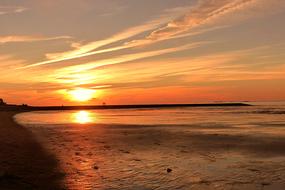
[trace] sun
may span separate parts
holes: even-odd
[[[96,91],[91,89],[80,88],[76,88],[76,89],[68,91],[68,93],[71,99],[75,101],[83,102],[88,101],[94,98]]]

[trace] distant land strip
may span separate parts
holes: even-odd
[[[250,104],[240,103],[209,103],[205,104],[149,104],[129,105],[102,105],[82,106],[37,106],[17,105],[12,105],[0,106],[0,110],[3,111],[44,111],[55,110],[53,111],[60,110],[83,110],[104,109],[142,109],[163,108],[176,108],[197,107],[226,107],[235,106],[233,107],[240,106],[251,106]]]

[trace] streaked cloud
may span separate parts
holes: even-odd
[[[15,79],[19,80],[21,75],[19,75],[19,72],[15,72],[15,68],[23,66],[26,63],[25,60],[20,59],[16,58],[12,55],[6,54],[0,54],[0,74],[1,78],[0,79],[0,83],[14,83],[10,81],[14,81]],[[3,88],[5,87],[1,84],[0,87]]]
[[[166,11],[157,18],[138,26],[132,27],[122,32],[103,40],[96,41],[85,44],[74,42],[71,46],[74,50],[64,52],[56,53],[51,53],[45,54],[48,60],[29,65],[23,68],[39,66],[52,63],[74,59],[92,55],[109,52],[130,48],[135,46],[130,44],[125,44],[114,47],[102,49],[103,50],[96,50],[113,43],[128,39],[137,35],[154,29],[169,21],[171,19],[175,17],[180,13],[180,14],[190,7],[178,7],[171,9],[164,10]]]
[[[44,41],[54,40],[65,39],[71,39],[71,37],[67,36],[48,37],[40,36],[0,36],[0,44],[10,43],[15,42],[13,43],[18,42],[27,42]]]
[[[57,70],[56,74],[57,73],[58,73],[60,77],[65,75],[67,74],[78,73],[87,71],[95,69],[100,67],[113,65],[137,60],[156,56],[165,54],[184,50],[197,47],[203,44],[204,44],[208,42],[198,42],[200,43],[195,43],[182,46],[178,47],[170,48],[159,50],[152,51],[139,53],[133,54],[123,55],[118,57],[87,63],[73,66],[65,67],[61,69]]]
[[[149,35],[142,39],[132,41],[131,44],[142,45],[148,44],[167,39],[174,38],[182,33],[189,31],[189,30],[209,22],[214,19],[222,16],[234,11],[239,10],[244,8],[250,4],[257,2],[259,0],[221,0],[217,1],[209,0],[200,0],[198,5],[192,8],[189,13],[177,19],[170,22],[164,26],[152,31]]]
[[[25,68],[38,66],[52,63],[74,59],[97,54],[109,52],[146,45],[158,42],[164,40],[186,37],[192,34],[183,34],[193,28],[208,22],[212,19],[243,8],[252,3],[253,3],[259,0],[222,0],[218,1],[206,0],[202,0],[194,7],[178,7],[166,10],[159,18],[139,26],[128,29],[118,34],[106,39],[93,42],[83,45],[79,43],[73,43],[72,47],[76,49],[75,50],[59,53],[50,53],[45,56],[49,59],[48,60],[29,65]],[[122,45],[114,47],[96,50],[107,45],[124,40],[128,39],[137,35],[149,31],[151,31],[149,35],[141,39],[127,41]],[[185,13],[187,9],[189,13],[183,16],[170,22],[169,21],[174,15],[177,16],[177,11],[181,14]]]
[[[19,67],[19,66],[24,64],[25,62],[24,60],[16,59],[11,55],[1,55],[0,53],[0,71],[4,72],[4,69],[12,68],[16,68]]]
[[[23,12],[27,10],[27,8],[19,6],[1,6],[0,4],[0,15],[2,15],[14,13],[19,13]]]
[[[106,89],[111,89],[118,88],[122,89],[143,88],[151,88],[177,86],[187,87],[192,86],[203,86],[228,81],[270,80],[285,79],[285,72],[284,67],[280,66],[274,69],[272,67],[256,69],[256,67],[263,63],[259,61],[259,57],[271,48],[262,46],[255,48],[238,50],[234,51],[222,52],[203,56],[199,56],[195,58],[188,57],[187,59],[183,58],[180,58],[172,60],[162,60],[153,62],[145,61],[136,64],[136,61],[132,61],[119,67],[107,67],[100,70],[106,71],[104,73],[88,71],[91,76],[96,76],[99,77],[86,83],[78,84],[82,87],[91,88],[99,86],[102,86]],[[60,82],[74,82],[79,74],[71,74],[66,72]],[[100,75],[108,75],[108,73],[116,73],[111,75],[113,78],[109,79],[100,80]],[[78,69],[73,67],[74,71]],[[245,59],[250,58],[249,61]]]

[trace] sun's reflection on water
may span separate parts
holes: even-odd
[[[86,111],[79,111],[74,113],[73,114],[73,121],[74,123],[85,124],[89,123],[94,122],[94,117],[91,116],[90,112]]]

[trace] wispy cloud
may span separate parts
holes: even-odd
[[[72,44],[75,50],[59,53],[46,54],[47,60],[26,66],[26,68],[38,66],[52,63],[74,59],[102,53],[110,52],[155,43],[160,41],[184,37],[188,36],[190,34],[183,34],[193,28],[208,22],[213,19],[237,10],[242,9],[248,5],[259,0],[222,0],[218,1],[206,0],[201,0],[195,7],[189,8],[191,7],[183,8],[179,7],[170,10],[166,10],[164,14],[160,18],[139,26],[131,28],[123,32],[106,39],[89,43],[84,45],[76,43]],[[96,50],[107,45],[130,38],[147,31],[151,31],[151,33],[145,37],[140,39],[130,41],[118,46],[100,50]],[[177,12],[185,15],[179,18],[169,22],[173,15],[177,16]],[[189,14],[185,14],[186,10],[188,10]]]
[[[105,46],[121,41],[131,38],[139,34],[153,30],[168,22],[179,14],[184,13],[186,9],[185,7],[183,8],[177,8],[165,10],[165,12],[157,18],[138,26],[132,27],[128,29],[110,37],[106,39],[92,42],[86,44],[76,43],[72,43],[71,47],[75,49],[74,50],[57,53],[53,53],[45,54],[48,60],[29,65],[26,68],[44,65],[47,64],[63,61],[79,58],[92,55],[120,50],[130,48],[135,46],[131,44],[125,44],[110,48],[99,50],[98,49]]]
[[[97,69],[101,67],[119,64],[137,60],[152,57],[161,55],[174,52],[180,51],[197,47],[208,42],[201,42],[199,43],[195,43],[178,47],[170,48],[159,50],[140,53],[124,55],[110,59],[106,59],[93,62],[86,63],[84,64],[66,67],[59,69],[55,72],[56,74],[55,78],[60,79],[64,78],[67,76],[73,75],[76,79],[78,77],[77,74],[95,69]],[[70,79],[65,82],[67,82],[71,79],[69,78]]]
[[[21,65],[25,63],[24,62],[23,60],[16,59],[11,55],[1,55],[0,53],[0,64],[1,62],[0,69],[1,71],[5,71],[4,67],[5,68],[7,69],[12,68],[16,68],[16,67]]]
[[[180,58],[172,60],[163,60],[152,62],[140,62],[141,67],[131,62],[132,66],[128,65],[113,68],[113,67],[104,68],[105,72],[104,74],[111,73],[117,73],[112,75],[112,80],[97,81],[99,80],[90,81],[90,83],[86,83],[82,87],[92,88],[92,86],[104,86],[104,88],[147,88],[160,87],[181,86],[185,87],[194,86],[200,86],[230,81],[268,80],[285,79],[285,68],[283,64],[273,69],[270,61],[266,63],[271,67],[256,68],[260,63],[257,61],[260,55],[264,54],[268,49],[268,47],[262,47],[232,51],[216,53],[204,56],[199,56],[195,58],[183,59]],[[65,79],[68,81],[72,79],[72,77]],[[97,76],[98,76],[100,72],[96,72]]]
[[[17,81],[19,78],[19,72],[15,72],[15,68],[22,66],[25,64],[25,60],[19,59],[13,56],[14,55],[4,54],[0,54],[0,74],[1,78],[0,79],[0,83],[1,83],[13,80],[12,81],[16,79],[15,77],[17,77]],[[3,87],[0,84],[1,88]]]
[[[128,46],[121,46],[113,48],[109,48],[101,50],[95,51],[94,50],[112,43],[126,39],[141,33],[152,29],[156,27],[161,24],[161,20],[154,20],[143,25],[131,28],[118,34],[106,39],[97,41],[91,42],[87,44],[74,43],[73,42],[72,47],[76,49],[73,50],[59,53],[55,53],[45,54],[48,59],[48,60],[29,65],[24,68],[26,68],[44,65],[57,62],[69,60],[83,57],[93,55],[95,54],[108,52],[115,51],[128,48]]]
[[[74,43],[73,42],[72,47],[76,49],[75,50],[59,53],[47,54],[47,58],[50,59],[60,60],[76,58],[81,55],[87,53],[91,51],[115,42],[126,39],[141,33],[152,29],[156,27],[161,24],[161,20],[157,19],[139,26],[133,27],[113,36],[109,38],[102,40],[91,42],[86,44]]]
[[[2,44],[14,42],[27,42],[44,41],[54,40],[63,39],[69,39],[72,37],[66,36],[60,36],[52,37],[36,36],[0,36],[0,44]]]
[[[209,0],[200,0],[197,6],[193,7],[189,12],[189,13],[177,19],[170,22],[164,26],[153,31],[149,35],[142,39],[132,41],[131,44],[143,45],[171,38],[176,38],[174,37],[190,30],[191,29],[209,22],[214,19],[225,15],[228,13],[245,8],[247,6],[258,1],[259,0],[221,0],[217,1]]]
[[[0,15],[2,15],[14,13],[19,13],[23,12],[27,10],[27,8],[18,6],[1,6],[0,4]]]

